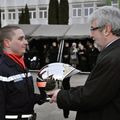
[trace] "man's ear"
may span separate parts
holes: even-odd
[[[103,33],[106,37],[107,36],[111,33],[112,27],[111,29],[111,25],[106,25],[103,31]]]
[[[9,39],[5,39],[3,42],[4,49],[5,48],[9,48],[10,46],[10,40]]]

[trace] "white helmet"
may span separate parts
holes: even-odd
[[[37,82],[38,80],[37,85],[39,87],[44,87],[45,90],[51,90],[55,88],[56,86],[56,81],[62,81],[66,78],[70,77],[75,74],[79,73],[80,71],[68,64],[60,63],[52,63],[50,64],[49,64],[45,66],[41,69],[40,70],[38,73],[37,78]]]

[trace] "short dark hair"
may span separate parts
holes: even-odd
[[[9,25],[5,26],[1,28],[0,29],[0,43],[3,48],[3,43],[4,39],[11,39],[11,38],[14,34],[14,30],[21,29],[19,26],[13,25]]]

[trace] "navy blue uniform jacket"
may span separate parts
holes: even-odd
[[[31,75],[28,71],[23,69],[15,62],[10,58],[7,56],[3,54],[0,58],[0,120],[4,120],[5,115],[9,115],[11,114],[15,115],[26,114],[30,114],[34,112],[34,106],[36,103],[41,104],[43,103],[41,96],[39,94],[35,94],[34,92],[33,79]]]
[[[70,91],[62,90],[58,93],[57,99],[57,103],[58,107],[62,109],[66,109],[70,110],[77,111],[76,120],[120,120],[120,39],[119,39],[107,47],[99,54],[96,65],[89,76],[84,86],[79,86],[71,89]]]

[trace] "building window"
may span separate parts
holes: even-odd
[[[1,10],[1,20],[5,20],[5,11],[3,10]]]
[[[119,8],[119,4],[118,0],[112,0],[111,3],[112,6],[115,7]]]
[[[30,18],[31,19],[36,19],[36,12],[32,11],[29,12]]]
[[[2,15],[3,20],[5,20],[5,14],[3,12]]]
[[[118,3],[118,0],[112,0],[111,2],[114,4]]]
[[[93,11],[93,4],[84,4],[84,16],[86,16],[86,17],[90,15]]]
[[[47,18],[47,11],[44,11],[44,18]]]
[[[78,9],[78,16],[81,16],[81,9]]]
[[[36,11],[33,7],[33,9],[29,9],[30,19],[36,19]]]
[[[15,10],[14,9],[10,9],[9,11],[8,9],[8,18],[9,20],[13,20],[17,18],[16,17]]]
[[[77,10],[74,8],[73,11],[73,15],[74,17],[77,16],[76,13]]]
[[[11,20],[11,13],[8,13],[8,19]]]
[[[39,14],[39,18],[42,18],[43,14],[40,10]]]
[[[43,7],[39,8],[39,18],[47,18],[47,8],[46,7]]]
[[[72,8],[72,14],[73,12],[72,16],[75,17],[80,17],[82,12],[81,5],[73,5]]]
[[[18,17],[20,17],[22,13],[22,9],[18,9]]]
[[[77,17],[81,16],[81,9],[79,8],[73,8],[73,17]]]
[[[15,13],[13,13],[13,19],[17,18],[15,17]]]
[[[33,12],[33,19],[37,18],[36,17],[36,12]]]

